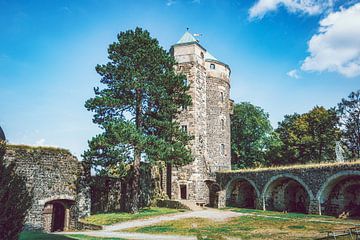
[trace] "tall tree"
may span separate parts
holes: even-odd
[[[4,157],[6,146],[5,141],[0,139],[0,207],[0,239],[17,240],[21,231],[23,230],[25,218],[29,208],[31,207],[32,201],[32,195],[28,190],[26,186],[26,182],[24,178],[19,176],[15,171],[15,167],[14,163],[6,164],[4,162]]]
[[[96,70],[102,78],[100,82],[106,86],[102,89],[95,88],[95,97],[88,100],[84,106],[89,110],[95,112],[93,122],[99,125],[104,130],[102,134],[95,136],[89,143],[90,149],[84,153],[84,158],[101,174],[119,174],[126,175],[129,184],[127,205],[124,210],[131,212],[138,212],[139,200],[140,161],[145,161],[153,165],[156,161],[162,161],[175,165],[182,165],[192,161],[191,151],[186,146],[191,137],[181,130],[179,124],[175,119],[180,112],[181,106],[190,106],[191,98],[187,93],[189,88],[185,83],[186,76],[174,72],[175,59],[159,45],[158,41],[150,36],[149,32],[140,28],[124,32],[120,32],[117,37],[117,41],[111,44],[108,49],[108,57],[110,61],[104,65],[97,65]]]
[[[269,120],[269,115],[262,109],[247,102],[242,102],[234,106],[234,112],[231,118],[231,146],[232,162],[233,168],[248,168],[266,164],[265,156],[271,145],[276,144],[277,139],[273,132],[273,130]]]
[[[338,111],[340,118],[340,123],[342,130],[343,141],[351,153],[351,157],[356,158],[360,158],[360,89],[355,92],[351,92],[348,97],[348,99],[342,99],[341,103],[338,104]]]
[[[286,115],[283,121],[281,122],[276,130],[280,138],[283,143],[280,151],[282,155],[272,164],[284,164],[305,163],[314,162],[331,161],[335,159],[335,143],[340,139],[340,131],[338,127],[338,118],[335,109],[327,109],[317,106],[307,113],[300,115],[296,113],[292,115]]]

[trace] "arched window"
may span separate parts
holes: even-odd
[[[210,69],[215,69],[215,64],[210,64]]]

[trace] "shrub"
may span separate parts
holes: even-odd
[[[26,186],[26,182],[24,178],[18,175],[15,171],[15,167],[13,163],[5,164],[4,159],[5,152],[6,146],[5,142],[0,140],[0,209],[0,239],[7,240],[14,240],[19,238],[19,233],[23,230],[25,218],[28,210],[31,206],[32,202],[32,194],[28,190]]]

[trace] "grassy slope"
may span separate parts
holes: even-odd
[[[76,240],[98,240],[102,239],[111,240],[123,240],[119,238],[103,238],[91,237],[83,235],[75,234],[77,235],[69,235],[65,236],[61,235],[50,234],[38,232],[33,232],[25,231],[21,233],[19,240]]]
[[[155,207],[151,208],[145,208],[140,210],[139,213],[133,214],[121,212],[95,214],[88,217],[82,220],[84,222],[99,225],[110,225],[116,223],[132,220],[138,219],[142,219],[150,217],[155,216],[173,213],[176,213],[184,210],[173,209],[165,208],[160,208]]]
[[[177,234],[182,235],[196,235],[204,237],[204,239],[216,239],[221,240],[225,237],[239,237],[242,239],[303,239],[312,239],[326,235],[326,231],[331,231],[353,227],[354,222],[350,222],[330,217],[319,217],[315,215],[295,214],[285,214],[273,212],[262,212],[263,216],[256,212],[252,212],[256,215],[238,217],[225,222],[216,222],[210,219],[192,218],[166,222],[156,225],[130,229],[126,231],[131,231],[149,233]],[[249,213],[251,210],[239,209],[240,212]],[[331,222],[314,222],[319,220],[329,221]],[[343,224],[337,224],[340,220]],[[284,217],[284,220],[278,217]]]

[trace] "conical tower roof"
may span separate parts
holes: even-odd
[[[0,140],[6,141],[4,140],[6,140],[5,135],[1,127],[0,128]]]
[[[189,43],[198,42],[196,38],[195,40],[195,37],[188,31],[187,30],[177,43],[178,44],[184,44]]]

